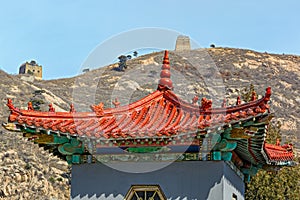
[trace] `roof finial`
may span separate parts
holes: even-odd
[[[169,54],[168,50],[165,50],[164,55],[163,64],[168,64],[169,65],[170,64],[169,59]]]
[[[251,99],[251,101],[255,101],[257,98],[256,92],[254,91],[253,90],[251,96],[252,94]]]
[[[194,96],[192,100],[192,104],[195,105],[197,105],[197,103],[199,99],[199,97],[198,96]]]
[[[168,89],[173,89],[173,86],[171,78],[170,80],[171,75],[170,70],[170,65],[168,51],[166,50],[164,55],[163,64],[161,68],[160,78],[158,88],[159,90]]]
[[[70,113],[72,113],[76,112],[74,106],[74,104],[72,102],[70,105]]]
[[[117,96],[113,102],[112,102],[116,108],[119,107],[120,103],[118,100]]]
[[[265,98],[264,96],[264,98],[266,102],[270,100],[270,97],[272,93],[271,91],[271,87],[270,87],[266,88]]]
[[[33,107],[32,102],[28,102],[28,105],[27,110],[31,110],[30,111],[34,110]]]
[[[49,112],[55,112],[55,108],[54,108],[52,103],[51,103],[47,106],[49,106]]]
[[[241,97],[239,95],[237,98],[236,105],[240,105],[241,103]]]
[[[12,99],[9,99],[8,97],[7,101],[7,105],[11,111],[12,110],[15,109],[15,108],[12,102]]]
[[[226,100],[227,102],[226,98],[224,98],[221,106],[222,108],[226,108],[227,106]]]

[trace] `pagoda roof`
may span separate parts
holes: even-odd
[[[170,90],[158,90],[144,98],[127,106],[122,106],[114,108],[103,109],[101,103],[98,108],[94,106],[94,112],[43,112],[31,110],[22,110],[14,107],[11,102],[8,103],[11,113],[9,117],[9,121],[30,126],[56,131],[63,133],[69,133],[70,135],[109,139],[124,138],[128,137],[135,138],[155,137],[176,135],[185,132],[201,130],[214,126],[219,126],[225,123],[246,119],[266,112],[267,108],[266,99],[269,98],[268,95],[258,100],[252,102],[231,107],[217,108],[212,108],[206,109],[201,106],[193,105],[184,101],[179,98]]]
[[[265,96],[260,99],[246,103],[228,107],[224,105],[220,108],[212,108],[212,101],[205,98],[201,99],[201,106],[196,103],[189,103],[181,99],[171,90],[173,86],[170,77],[170,70],[168,52],[166,52],[163,63],[160,82],[156,91],[141,99],[131,104],[123,106],[118,106],[114,108],[103,108],[103,103],[91,106],[93,112],[77,112],[72,109],[68,112],[56,112],[53,110],[46,112],[36,111],[32,109],[22,110],[15,107],[10,99],[8,101],[8,106],[11,111],[8,121],[44,129],[66,133],[76,136],[111,139],[132,137],[133,138],[157,137],[164,136],[170,136],[186,132],[197,131],[212,127],[219,126],[228,123],[245,119],[264,113],[270,109],[268,104],[271,94],[271,88],[267,87]]]
[[[112,141],[123,141],[127,140],[144,141],[140,143],[129,143],[125,146],[154,146],[147,141],[154,139],[164,139],[162,144],[164,145],[180,136],[187,138],[194,138],[196,135],[205,136],[210,132],[221,129],[224,133],[222,137],[226,136],[226,140],[235,141],[238,147],[219,148],[227,151],[235,149],[236,153],[234,157],[239,157],[243,160],[256,165],[265,163],[269,164],[276,163],[285,163],[293,160],[293,153],[290,147],[285,146],[273,145],[265,143],[265,130],[270,114],[270,107],[268,104],[271,94],[271,88],[268,87],[265,94],[261,99],[256,99],[254,94],[251,101],[247,103],[241,103],[239,97],[235,106],[227,106],[225,100],[221,106],[215,109],[212,105],[212,101],[203,97],[198,105],[198,97],[193,98],[192,103],[184,101],[172,91],[173,86],[170,69],[168,51],[165,51],[162,68],[157,90],[143,98],[135,102],[128,105],[121,106],[117,100],[114,102],[115,108],[104,108],[103,102],[96,105],[91,105],[91,112],[76,112],[72,104],[69,112],[56,112],[50,103],[49,107],[49,111],[45,112],[33,110],[30,102],[27,110],[16,108],[13,104],[10,98],[7,104],[11,112],[9,116],[9,121],[22,126],[44,130],[62,135],[81,138]],[[176,144],[182,144],[185,142],[181,140]],[[159,142],[154,144],[161,145]]]

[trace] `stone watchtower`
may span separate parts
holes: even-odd
[[[177,37],[175,51],[190,51],[191,49],[190,42],[190,38],[187,36],[180,35]]]
[[[37,64],[36,61],[32,60],[32,61],[24,63],[20,66],[19,70],[19,74],[28,74],[32,75],[37,79],[42,79],[42,66]]]

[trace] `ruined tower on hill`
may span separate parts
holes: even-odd
[[[36,61],[32,60],[29,62],[24,63],[20,66],[19,70],[19,74],[27,74],[32,75],[37,79],[41,80],[42,78],[42,66],[37,64]]]
[[[190,38],[187,36],[179,35],[177,38],[176,42],[175,51],[190,51],[191,49],[190,42]]]

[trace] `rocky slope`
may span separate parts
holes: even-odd
[[[296,150],[300,149],[300,135],[299,131],[300,121],[300,110],[298,105],[300,101],[300,56],[260,53],[249,50],[226,48],[212,48],[206,49],[194,50],[190,52],[170,52],[170,60],[172,68],[172,77],[175,93],[189,102],[195,96],[212,98],[215,107],[220,106],[223,98],[227,98],[229,104],[234,104],[236,97],[241,94],[243,88],[253,84],[258,94],[263,95],[266,87],[271,86],[273,91],[272,100],[272,111],[276,113],[276,119],[283,122],[282,131],[285,141],[291,141],[295,144]],[[73,78],[43,81],[34,81],[27,77],[9,75],[0,70],[0,94],[1,98],[0,109],[0,119],[5,122],[9,113],[5,105],[7,98],[12,98],[14,103],[18,107],[26,107],[28,101],[39,102],[42,110],[46,110],[50,101],[57,110],[69,110],[69,104],[73,102],[77,111],[89,110],[89,105],[103,102],[106,107],[113,107],[112,102],[117,97],[122,105],[130,103],[156,90],[159,77],[163,53],[159,52],[137,57],[127,62],[128,68],[124,71],[116,71],[116,64],[93,70]],[[58,169],[55,163],[59,160],[55,156],[51,156],[47,152],[33,144],[22,139],[21,135],[2,130],[0,150],[0,174],[2,182],[0,184],[0,194],[8,199],[29,199],[37,197],[43,199],[68,199],[69,189],[67,175],[69,171],[64,162],[60,162],[63,167]]]
[[[0,199],[19,200],[23,199],[54,200],[69,199],[70,193],[70,171],[67,163],[54,156],[47,151],[30,142],[26,141],[20,133],[8,133],[0,128],[0,172]]]

